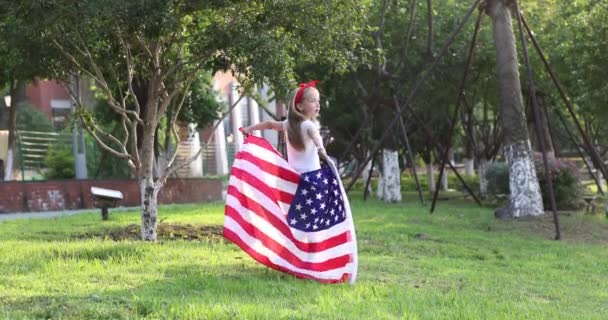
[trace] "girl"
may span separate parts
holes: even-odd
[[[240,129],[246,135],[255,130],[272,129],[279,131],[287,130],[287,146],[288,162],[298,173],[302,173],[321,169],[320,158],[327,159],[327,155],[319,132],[317,118],[320,110],[319,93],[315,86],[318,81],[313,80],[307,83],[302,84],[291,92],[288,102],[288,118],[284,121],[279,121],[269,120],[247,127]]]
[[[235,157],[227,190],[224,229],[224,237],[240,247],[253,258],[268,267],[288,273],[297,277],[332,283],[348,281],[354,283],[357,272],[357,248],[354,226],[348,200],[335,165],[327,156],[318,128],[317,118],[319,113],[319,93],[315,86],[317,82],[313,80],[292,91],[288,101],[288,118],[284,121],[267,121],[240,129],[247,136],[254,130],[271,129],[287,132],[287,162],[270,143],[260,137],[248,136]],[[320,157],[326,160],[327,166],[321,167]]]

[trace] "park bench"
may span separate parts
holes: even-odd
[[[115,190],[96,187],[91,187],[91,193],[95,201],[94,206],[101,209],[102,220],[108,220],[109,213],[108,212],[108,208],[113,208],[117,206],[119,201],[123,199],[123,196],[122,192]]]

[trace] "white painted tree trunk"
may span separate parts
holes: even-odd
[[[401,192],[400,175],[398,152],[394,150],[386,149],[382,149],[382,174],[383,178],[382,189],[382,196],[378,197],[385,202],[401,202],[402,200]]]
[[[141,232],[142,240],[147,241],[156,241],[157,237],[157,197],[159,192],[162,187],[161,183],[155,183],[153,176],[153,169],[155,157],[154,150],[154,145],[156,128],[158,123],[154,112],[148,112],[144,121],[143,130],[143,138],[141,146],[141,153],[140,160],[141,166],[138,171],[138,175],[142,208],[142,217]],[[148,102],[147,110],[157,110],[153,102]]]
[[[479,185],[480,196],[483,198],[487,198],[488,188],[488,181],[486,177],[486,173],[489,166],[490,166],[491,162],[490,162],[484,158],[482,158],[479,163],[478,167]]]
[[[466,176],[470,177],[474,176],[475,173],[474,168],[474,159],[471,159],[465,158],[463,162],[464,162],[465,174]]]
[[[379,170],[378,183],[376,194],[377,198],[381,200],[383,199],[384,195],[384,174],[382,170]]]
[[[509,167],[510,206],[510,212],[513,217],[536,216],[543,215],[544,211],[540,188],[536,174],[534,163],[532,159],[531,146],[528,140],[526,145],[519,145],[511,144],[505,146],[504,151]]]
[[[151,178],[140,179],[140,189],[142,208],[142,219],[141,232],[142,240],[149,241],[155,241],[157,238],[157,200],[160,189],[153,181]]]
[[[427,164],[426,165],[427,177],[429,189],[430,192],[435,192],[435,187],[434,170],[432,162],[431,162]]]
[[[599,181],[598,191],[599,193],[604,192],[608,190],[606,190],[606,186],[605,181],[606,183],[606,177],[604,177],[600,170],[597,170],[597,173]],[[602,191],[600,192],[600,190]]]
[[[532,151],[528,134],[519,74],[519,65],[515,39],[509,6],[511,1],[503,0],[488,0],[486,8],[488,13],[492,18],[494,30],[494,37],[496,49],[497,73],[504,139],[504,151],[509,167],[510,204],[508,210],[509,216],[516,217],[535,216],[544,214],[541,194],[532,156]]]
[[[449,190],[448,173],[447,164],[445,169],[444,167],[444,170],[441,181],[441,186],[443,191],[447,191]]]

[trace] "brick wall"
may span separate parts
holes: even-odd
[[[135,180],[54,180],[56,181],[33,182],[0,182],[0,213],[39,211],[50,211],[89,208],[93,208],[94,200],[91,195],[90,190],[91,186],[117,190],[123,192],[123,198],[119,206],[139,206],[141,202],[138,184]],[[222,181],[215,179],[206,179],[169,179],[159,194],[159,203],[163,204],[178,203],[189,203],[217,201],[222,199]]]

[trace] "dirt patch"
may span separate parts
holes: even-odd
[[[180,224],[175,224],[159,223],[157,231],[159,240],[219,240],[223,239],[223,226],[219,225],[194,225],[188,224],[184,225]],[[76,238],[84,239],[85,238],[104,238],[111,239],[115,241],[128,240],[141,240],[140,225],[135,224],[131,224],[121,228],[80,235]]]

